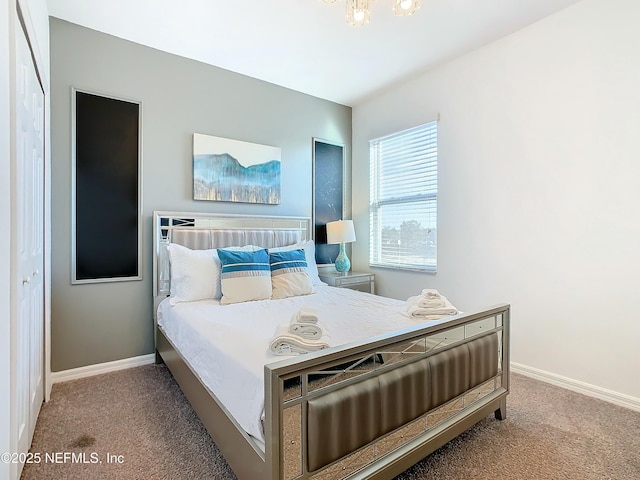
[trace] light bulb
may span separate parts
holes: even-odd
[[[393,6],[393,10],[395,15],[404,16],[408,16],[413,14],[420,9],[421,5],[421,0],[394,0]]]
[[[347,24],[356,27],[360,27],[369,23],[370,13],[368,8],[369,4],[369,0],[347,0],[347,12],[346,16]]]

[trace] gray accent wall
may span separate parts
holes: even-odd
[[[311,215],[312,195],[312,137],[346,144],[346,198],[350,200],[351,142],[351,108],[198,62],[146,47],[57,19],[50,18],[51,66],[52,208],[52,372],[60,371],[153,353],[152,271],[152,215],[154,210],[169,210],[268,215]],[[117,97],[142,101],[142,156],[143,281],[71,285],[71,87]],[[200,133],[280,147],[282,152],[281,204],[276,206],[196,201],[192,200],[192,133]]]

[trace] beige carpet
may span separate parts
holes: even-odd
[[[199,421],[165,367],[152,365],[70,382],[54,385],[51,401],[44,405],[37,425],[31,452],[41,455],[41,463],[25,465],[23,480],[182,479],[195,480],[235,479],[234,475]],[[401,480],[470,479],[517,479],[640,480],[640,413],[629,410],[514,374],[508,402],[507,420],[501,422],[489,417],[399,476]],[[86,462],[98,461],[103,463],[73,463],[69,453],[83,454]]]

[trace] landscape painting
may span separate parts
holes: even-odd
[[[280,204],[280,184],[281,148],[194,133],[193,138],[193,200],[201,200],[269,204]]]

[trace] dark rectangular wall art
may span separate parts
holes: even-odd
[[[135,280],[141,280],[141,231],[140,222],[141,202],[140,198],[141,170],[141,103],[72,89],[72,163],[72,284]]]
[[[316,245],[316,263],[321,264],[333,264],[339,252],[339,245],[333,244],[327,244],[326,226],[327,222],[343,219],[344,211],[344,145],[313,138],[313,212],[314,238]]]

